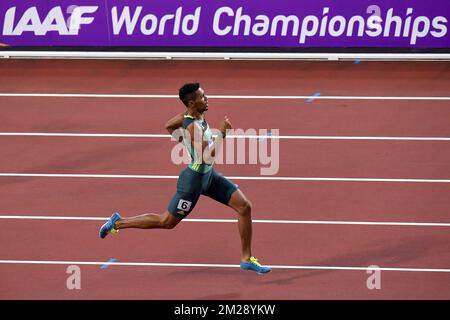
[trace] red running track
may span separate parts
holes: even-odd
[[[192,79],[201,81],[209,94],[311,95],[319,91],[322,95],[425,96],[450,96],[450,64],[446,62],[426,63],[363,62],[357,65],[347,62],[258,62],[116,61],[2,60],[0,82],[3,92],[175,94],[181,84]],[[382,290],[368,290],[366,271],[274,269],[272,275],[260,276],[233,268],[145,266],[82,266],[82,290],[68,290],[65,285],[68,276],[65,265],[0,263],[1,298],[8,299],[303,299],[448,299],[450,272],[382,271]],[[3,219],[0,260],[105,261],[114,257],[120,262],[238,264],[239,238],[236,223],[184,222],[174,230],[128,230],[105,240],[98,239],[97,232],[101,221]],[[293,224],[255,223],[254,254],[269,265],[369,267],[450,269],[449,227]],[[448,223],[450,183],[301,181],[241,181],[235,181],[254,203],[254,219],[281,220],[307,220],[431,222]],[[237,128],[279,128],[282,135],[449,137],[450,101],[333,100],[329,101],[212,99],[208,119],[213,126],[226,113]],[[279,176],[308,177],[348,177],[423,179],[449,179],[450,141],[387,141],[281,140]],[[18,137],[1,136],[0,172],[177,175],[181,169],[170,161],[170,152],[174,144],[168,138]],[[0,177],[1,215],[25,215],[106,217],[116,209],[127,215],[164,211],[175,189],[175,179],[136,180],[127,179]],[[162,133],[165,120],[183,108],[176,99],[54,98],[0,97],[2,132],[145,133]],[[236,215],[227,208],[204,198],[189,218],[234,219]],[[217,169],[229,176],[259,176],[259,165],[218,165]]]

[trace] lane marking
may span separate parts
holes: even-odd
[[[385,226],[409,226],[432,227],[450,227],[450,223],[446,223],[442,222],[438,223],[422,222],[404,222],[386,221],[382,222],[376,221],[349,221],[317,220],[277,220],[253,219],[252,222],[257,223],[280,224],[308,224],[331,225],[352,225]],[[109,219],[109,217],[83,217],[61,216],[35,216],[13,215],[1,215],[0,219],[17,219],[40,220],[65,220],[84,221],[82,220],[91,221],[104,221]],[[203,219],[188,218],[181,220],[184,222],[216,223],[237,223],[238,219],[210,219],[212,218]]]
[[[189,263],[158,263],[136,262],[113,262],[109,265],[120,266],[138,266],[161,267],[193,267],[216,268],[240,268],[240,265],[230,264],[211,264]],[[54,265],[102,265],[105,263],[103,262],[73,261],[63,261],[41,260],[0,260],[0,264],[31,264]],[[374,270],[374,268],[364,267],[340,266],[331,266],[281,265],[267,265],[274,269],[292,269],[315,270],[338,270],[361,271]],[[386,271],[411,272],[429,272],[450,273],[450,268],[412,268],[380,267],[375,270]]]
[[[450,137],[395,137],[373,136],[301,136],[293,135],[273,136],[270,131],[267,135],[227,135],[226,138],[241,139],[272,139],[303,140],[380,140],[409,141],[450,141]],[[57,133],[35,132],[0,132],[0,136],[14,136],[37,137],[94,137],[117,138],[171,138],[171,135],[167,134],[131,134],[109,133]]]
[[[33,132],[0,132],[0,136],[29,136],[34,137],[32,136],[41,137],[106,137],[129,138],[169,138],[172,137],[168,134],[120,134],[112,133],[114,134],[104,133],[55,133]]]
[[[321,93],[319,92],[315,93],[314,93],[312,97],[307,100],[307,104],[308,103],[312,102],[321,96]]]
[[[110,258],[107,262],[102,265],[101,265],[100,269],[105,269],[112,264],[118,260],[115,258]]]
[[[312,98],[316,99],[331,100],[418,100],[441,100],[445,101],[450,100],[450,97],[438,96],[319,96],[297,95],[278,95],[274,96],[262,95],[208,95],[208,98],[223,99],[266,99],[271,100],[282,99],[303,100]],[[152,94],[118,94],[96,93],[0,93],[0,97],[44,97],[67,98],[146,98],[169,99],[179,99],[178,95]]]
[[[265,141],[269,138],[272,137],[272,132],[270,131],[268,131],[267,134],[260,136],[258,136],[258,141],[261,142]],[[242,138],[241,136],[240,138]]]
[[[233,180],[246,180],[269,181],[325,181],[348,182],[383,182],[406,183],[450,183],[450,179],[412,179],[390,178],[347,178],[325,177],[292,177],[270,176],[229,176],[226,178]],[[0,173],[0,177],[35,177],[58,178],[95,178],[118,179],[178,179],[179,175],[138,175],[116,174],[59,174],[55,173],[51,174],[47,173]]]

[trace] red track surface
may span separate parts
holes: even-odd
[[[9,61],[1,60],[0,86],[3,92],[176,94],[178,87],[186,81],[199,80],[210,95],[311,95],[319,91],[322,95],[383,96],[450,96],[450,63],[415,63],[285,62],[92,61]],[[364,271],[337,271],[276,269],[269,275],[261,276],[231,268],[110,266],[104,270],[97,266],[82,266],[82,290],[67,290],[66,265],[0,264],[1,299],[9,299],[303,299],[450,299],[449,273],[382,271],[382,290],[368,290],[365,283],[369,275]],[[237,264],[239,255],[238,229],[235,223],[183,223],[174,230],[127,230],[105,240],[98,239],[99,221],[14,220],[5,218],[2,222],[0,260],[106,261],[114,256],[120,262],[143,262]],[[450,227],[378,226],[254,223],[254,253],[265,263],[273,265],[385,267],[406,268],[450,268]],[[450,202],[450,183],[432,183],[304,181],[235,181],[254,203],[253,219],[433,222],[449,222]],[[209,122],[213,127],[226,113],[237,128],[279,128],[282,135],[450,137],[450,101],[336,100],[317,100],[311,103],[299,100],[210,100]],[[450,179],[450,141],[386,141],[280,140],[280,176],[305,177],[435,179]],[[173,165],[169,155],[174,143],[167,138],[29,137],[0,137],[0,172],[177,175],[182,167]],[[175,179],[138,180],[128,179],[0,177],[0,215],[36,215],[103,217],[118,209],[126,216],[164,211],[175,189]],[[53,98],[1,97],[1,132],[153,133],[162,133],[165,120],[184,108],[176,99]],[[236,218],[230,210],[204,197],[189,218]],[[255,165],[218,165],[216,169],[228,176],[258,176],[260,167]]]

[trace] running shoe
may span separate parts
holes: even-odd
[[[115,229],[115,222],[122,218],[121,217],[119,213],[120,212],[114,212],[112,215],[105,224],[103,224],[99,231],[99,234],[101,238],[104,238],[110,233],[114,234],[119,232],[119,230],[117,229]]]
[[[250,257],[250,261],[246,262],[241,261],[240,264],[240,268],[244,270],[251,270],[256,272],[260,274],[271,272],[271,268],[269,267],[262,266],[254,256]]]

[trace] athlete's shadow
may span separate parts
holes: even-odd
[[[435,255],[447,252],[448,246],[448,240],[431,236],[424,236],[420,237],[413,237],[396,240],[389,239],[382,242],[378,242],[372,245],[363,251],[347,254],[316,262],[306,263],[296,263],[300,265],[321,266],[341,266],[368,267],[371,265],[376,265],[380,267],[405,267],[404,263],[412,261],[417,258],[426,256],[432,248]],[[267,284],[272,284],[283,285],[292,284],[299,279],[317,276],[338,271],[336,270],[317,270],[313,271],[297,270],[299,275],[265,282]],[[416,267],[426,267],[421,265]],[[275,268],[274,272],[278,271]]]
[[[218,293],[213,293],[207,296],[200,297],[197,299],[238,299],[244,293],[240,291],[236,292],[236,285],[240,286],[239,289],[250,288],[254,285],[260,286],[266,283],[266,279],[271,278],[271,274],[265,275],[259,275],[252,271],[245,271],[236,266],[235,268],[211,267],[205,267],[191,268],[167,273],[165,276],[171,279],[179,279],[179,281],[183,281],[187,279],[194,280],[198,278],[199,282],[204,283],[205,279],[209,279],[214,282],[214,279],[218,279],[219,284],[224,279],[230,286],[226,288],[220,286]]]
[[[296,265],[323,266],[364,267],[368,267],[371,265],[376,265],[380,267],[410,267],[404,263],[413,261],[417,258],[426,256],[433,248],[433,254],[447,253],[448,249],[448,240],[432,236],[412,237],[408,238],[396,239],[387,239],[383,241],[374,243],[362,251],[347,254],[313,262],[302,262],[296,261],[291,264]],[[318,270],[292,269],[288,270],[289,274],[294,274],[296,275],[282,278],[281,275],[285,270],[275,268],[272,273],[264,277],[248,271],[244,272],[238,268],[204,268],[200,267],[181,271],[175,271],[168,274],[169,277],[180,277],[181,280],[187,276],[192,277],[228,277],[233,280],[250,285],[255,284],[266,284],[285,285],[294,284],[297,280],[321,275],[339,271],[340,270]],[[427,267],[422,265],[416,267]]]

